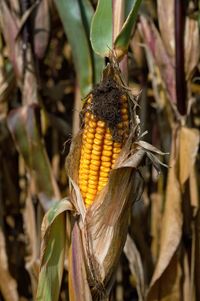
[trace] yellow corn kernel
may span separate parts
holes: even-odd
[[[94,180],[90,179],[89,180],[88,185],[98,185],[98,178]]]
[[[126,108],[122,108],[121,111],[122,116],[123,114],[127,114],[127,112],[128,112]]]
[[[84,158],[82,162],[84,165],[89,165],[90,164],[90,160],[85,158]]]
[[[97,125],[96,132],[96,133],[100,134],[104,134],[105,132],[105,128],[103,127],[98,127]]]
[[[108,173],[104,172],[100,172],[100,178],[106,178],[107,180],[108,176]]]
[[[105,150],[103,149],[102,155],[105,156],[110,157],[112,155],[112,151],[110,150]]]
[[[106,162],[102,161],[101,165],[104,167],[110,167],[111,166],[111,162]]]
[[[96,130],[97,129],[88,127],[87,130],[89,133],[94,134],[95,134]]]
[[[98,180],[98,174],[94,175],[90,175],[89,180],[90,183],[90,179],[91,180],[95,181]]]
[[[88,132],[87,134],[87,138],[94,139],[95,136],[94,133],[92,133]]]
[[[91,120],[96,122],[97,121],[96,117],[92,114],[90,118]]]
[[[114,149],[116,147],[117,148],[121,148],[122,144],[117,142],[114,142]]]
[[[97,123],[98,122],[94,121],[90,120],[89,123],[89,127],[94,128],[92,127],[96,127]]]
[[[104,172],[108,172],[106,173],[110,172],[110,167],[106,167],[102,166],[100,168],[100,173],[101,171]]]
[[[95,189],[88,188],[88,194],[93,195],[93,196],[96,195],[97,190]]]
[[[101,159],[102,162],[109,162],[110,161],[110,157],[104,156],[102,156]]]
[[[88,188],[88,186],[86,185],[82,185],[81,188],[82,193],[83,192],[87,192]]]
[[[96,183],[94,184],[89,183],[87,187],[87,189],[96,189],[97,188],[97,184]]]
[[[99,150],[97,150],[94,148],[93,147],[92,154],[93,155],[95,155],[99,157],[101,156],[101,146]]]
[[[94,144],[98,145],[102,145],[102,140],[100,140],[96,138],[95,138],[93,142],[94,142]]]
[[[82,179],[80,180],[82,181],[79,181],[80,184],[84,186],[84,185],[87,186],[88,182],[88,180]]]
[[[93,144],[93,150],[99,151],[103,148],[102,147],[101,145]]]
[[[83,141],[84,149],[85,150],[92,150],[92,147],[94,146],[84,143]]]
[[[112,142],[112,135],[110,133],[106,133],[105,135],[105,139],[111,140]]]
[[[92,165],[99,166],[100,166],[101,163],[100,160],[93,160],[92,163]]]
[[[113,142],[111,140],[106,139],[105,138],[104,143],[106,146],[111,146]]]
[[[87,199],[92,201],[94,199],[94,195],[92,194],[87,193],[86,196]]]
[[[104,121],[98,121],[97,124],[98,127],[105,128],[106,125]]]
[[[96,155],[92,153],[91,156],[91,160],[100,160],[100,155]]]
[[[115,147],[113,149],[113,153],[115,154],[119,154],[121,152],[121,148]]]
[[[98,171],[99,169],[99,164],[98,166],[96,165],[91,164],[90,167],[90,169],[94,171]],[[88,168],[89,168],[89,167],[88,166]]]
[[[115,159],[117,159],[119,155],[118,153],[114,154],[113,154],[112,158]]]
[[[89,154],[85,153],[84,156],[85,159],[89,159],[90,161],[91,157],[91,154]]]
[[[101,134],[96,133],[95,136],[95,138],[102,141],[102,139],[105,137]]]
[[[88,136],[86,139],[86,143],[91,144],[93,143],[94,139],[88,138]]]

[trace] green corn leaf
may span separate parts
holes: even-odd
[[[84,27],[79,2],[81,1],[75,0],[55,0],[55,4],[57,8],[67,36],[72,49],[73,58],[80,87],[82,97],[86,96],[92,89],[93,83],[93,78],[92,61],[89,43],[87,37],[87,33]]]
[[[118,36],[116,38],[114,43],[114,47],[117,53],[120,53],[120,55],[122,58],[124,54],[125,55],[128,50],[128,49],[130,38],[132,31],[133,26],[137,18],[137,14],[142,0],[135,0],[133,1],[132,2],[132,6],[127,18],[124,24],[123,25],[122,29]],[[128,11],[130,8],[130,1],[127,2],[128,7]]]
[[[83,21],[84,27],[86,31],[89,45],[90,45],[92,61],[93,63],[93,83],[95,84],[99,82],[101,78],[102,72],[105,64],[104,63],[104,59],[95,53],[92,49],[90,39],[89,40],[90,34],[90,29],[92,20],[94,13],[94,9],[89,0],[84,0],[80,1],[80,7]]]
[[[69,248],[66,232],[66,213],[72,210],[71,202],[67,199],[63,199],[55,204],[48,212],[45,216],[43,222],[42,226],[43,234],[41,254],[41,266],[38,285],[36,301],[57,301],[59,296],[60,288],[61,284],[64,265],[64,261],[66,252],[66,248]]]
[[[91,30],[90,37],[93,50],[99,55],[103,57],[108,56],[109,56],[109,53],[112,48],[112,1],[110,0],[99,0],[98,3],[95,14],[94,14],[91,26]]]

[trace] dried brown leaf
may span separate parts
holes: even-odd
[[[174,130],[172,144],[172,148],[170,160],[170,166],[168,174],[167,185],[166,198],[164,212],[163,216],[161,233],[160,248],[159,256],[151,282],[150,287],[150,294],[153,289],[156,283],[165,271],[169,265],[172,258],[180,242],[181,237],[182,233],[182,228],[183,220],[181,204],[182,201],[181,196],[181,190],[180,185],[178,179],[178,155],[180,136],[180,130]]]
[[[30,275],[32,288],[33,295],[35,301],[38,278],[39,268],[38,247],[39,243],[37,239],[36,226],[36,219],[34,209],[31,198],[32,197],[28,196],[26,202],[26,206],[23,212],[24,224],[24,231],[26,235],[28,238],[28,242],[26,246],[27,252],[27,254],[25,258],[25,266]]]
[[[191,76],[195,68],[197,67],[200,55],[199,49],[200,47],[199,28],[199,24],[198,21],[190,18],[186,18],[185,31],[185,41],[184,39],[185,45],[185,69],[186,77],[188,80]]]
[[[188,179],[192,171],[195,162],[199,144],[199,132],[198,130],[184,127],[182,127],[180,131],[180,155],[179,153],[180,159],[179,175],[180,183],[183,190],[183,186]]]
[[[17,301],[20,299],[19,298],[17,290],[17,284],[15,280],[11,275],[9,271],[7,254],[6,251],[5,238],[1,228],[0,229],[0,275],[0,290],[2,294],[5,299],[5,301]]]
[[[151,233],[152,241],[151,246],[152,254],[154,261],[155,263],[157,259],[158,258],[160,242],[160,234],[162,226],[161,227],[162,214],[163,198],[161,193],[156,192],[151,194],[151,217],[152,215],[151,222]]]
[[[165,46],[165,48],[172,61],[174,61],[175,53],[175,40],[174,35],[175,37],[174,30],[174,0],[163,1],[161,0],[157,0],[158,18],[159,26],[162,39]]]
[[[144,16],[140,17],[140,24],[139,28],[144,40],[144,42],[150,51],[153,56],[154,59],[160,70],[161,75],[164,83],[165,83],[166,89],[169,96],[169,99],[174,103],[176,103],[176,93],[175,84],[176,86],[175,78],[174,67],[172,62],[166,51],[159,33],[154,24],[150,19],[147,20]]]
[[[153,287],[151,287],[151,289],[147,296],[147,301],[178,301],[182,300],[181,295],[182,297],[181,287],[182,273],[181,268],[181,264],[179,263],[179,259],[177,254],[174,254],[169,263],[164,274],[162,274],[162,275],[158,282],[155,283]]]
[[[128,234],[124,248],[124,253],[126,254],[127,260],[128,260],[131,273],[134,277],[135,280],[136,278],[136,286],[139,299],[139,301],[144,301],[145,299],[145,292],[144,273],[142,263],[142,262],[139,251],[138,251],[136,246],[134,242],[130,236]]]
[[[69,282],[69,293],[70,301],[91,301],[93,300],[91,294],[87,278],[85,259],[85,257],[81,235],[82,235],[81,231],[76,222],[75,224],[72,233],[72,243],[69,252],[69,270],[68,268],[69,274],[68,272],[69,278],[68,276]]]
[[[191,171],[189,180],[190,190],[190,199],[191,205],[195,211],[193,213],[195,217],[197,212],[197,211],[199,208],[199,199],[198,182],[196,170],[194,165]]]

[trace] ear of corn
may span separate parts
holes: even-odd
[[[117,158],[128,135],[129,127],[129,122],[128,101],[126,95],[121,95],[119,100],[120,116],[120,122],[116,126],[116,136],[113,132],[107,125],[106,121],[101,120],[93,114],[91,109],[93,100],[91,95],[86,103],[86,111],[83,116],[83,123],[82,146],[79,173],[79,185],[83,199],[85,203],[86,207],[90,206],[93,202],[97,194],[104,188],[108,181],[109,174],[114,165]]]

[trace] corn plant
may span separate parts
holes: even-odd
[[[200,261],[199,234],[200,215],[199,210],[199,154],[199,47],[199,1],[164,1],[130,0],[126,1],[90,0],[0,0],[0,231],[0,301],[54,300],[107,300],[126,301],[187,300],[196,301],[200,299],[199,282]]]

